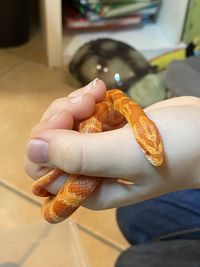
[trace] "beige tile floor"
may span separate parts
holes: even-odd
[[[23,169],[23,161],[25,152],[26,140],[31,127],[36,123],[47,106],[55,99],[67,95],[78,85],[68,74],[66,68],[49,68],[46,63],[46,58],[42,42],[41,33],[36,32],[28,43],[17,48],[7,49],[0,49],[0,115],[1,119],[0,142],[0,199],[1,203],[0,208],[0,216],[5,219],[0,221],[0,230],[5,227],[23,223],[30,223],[42,219],[40,215],[39,202],[31,193],[31,180],[25,173]],[[92,266],[97,267],[104,266],[109,267],[113,266],[116,258],[122,250],[126,248],[128,244],[118,229],[115,218],[115,210],[100,211],[96,212],[80,208],[72,217],[78,224],[82,242]]]

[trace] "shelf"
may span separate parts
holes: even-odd
[[[142,53],[148,58],[149,58],[152,53],[153,56],[168,50],[173,49],[178,46],[181,46],[169,41],[160,29],[160,27],[155,23],[153,24],[149,24],[140,29],[135,29],[127,30],[112,32],[87,33],[71,34],[65,32],[63,39],[63,52],[64,64],[66,64],[70,61],[74,54],[78,49],[80,47],[87,42],[101,38],[111,38],[115,40],[122,41],[137,49]]]
[[[112,38],[126,43],[134,47],[143,53],[146,58],[150,58],[164,52],[184,46],[181,42],[182,33],[189,0],[162,0],[162,3],[158,18],[156,23],[148,24],[139,29],[135,29],[111,32],[98,32],[77,33],[72,34],[62,30],[62,19],[61,0],[47,1],[49,0],[41,0],[42,15],[44,28],[48,59],[49,66],[59,66],[63,64],[67,64],[71,59],[78,48],[87,42],[99,38]]]

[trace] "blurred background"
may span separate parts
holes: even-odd
[[[156,102],[172,97],[182,95],[192,95],[200,97],[199,89],[200,85],[199,77],[200,65],[199,61],[200,41],[200,0],[127,0],[123,1],[113,0],[84,0],[80,1],[56,0],[52,1],[46,0],[1,0],[0,5],[0,116],[1,120],[0,141],[0,235],[7,228],[18,227],[25,224],[31,225],[35,222],[42,221],[40,210],[41,201],[32,195],[31,190],[32,181],[25,173],[23,169],[26,141],[30,130],[39,119],[44,111],[54,99],[68,95],[69,93],[97,77],[102,78],[109,89],[117,87],[122,89],[125,93],[136,101],[144,108]],[[129,246],[119,230],[115,218],[115,210],[100,211],[96,212],[81,208],[72,216],[72,220],[78,227],[73,230],[66,230],[66,235],[70,231],[76,231],[79,235],[79,241],[89,263],[83,266],[101,266],[112,267],[120,252]],[[76,242],[72,243],[75,253],[79,249]],[[30,254],[30,265],[26,262],[23,266],[34,266]],[[22,266],[16,261],[14,266]],[[22,254],[26,252],[22,249]],[[16,250],[12,248],[15,254]]]

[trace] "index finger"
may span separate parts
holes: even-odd
[[[44,113],[41,119],[43,122],[43,120],[47,120],[53,117],[57,114],[61,112],[62,110],[66,110],[70,112],[72,115],[74,119],[78,119],[79,120],[87,117],[90,115],[90,111],[88,115],[87,109],[88,110],[86,106],[85,105],[81,105],[81,101],[86,94],[88,94],[92,95],[96,103],[100,102],[101,101],[105,98],[106,91],[106,87],[103,81],[97,78],[85,86],[73,92],[69,95],[66,97],[61,98],[54,101]]]

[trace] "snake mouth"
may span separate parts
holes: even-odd
[[[162,165],[163,163],[163,158],[161,154],[160,156],[160,153],[152,155],[148,150],[146,150],[142,149],[142,151],[149,162],[150,164],[156,167],[158,167]]]

